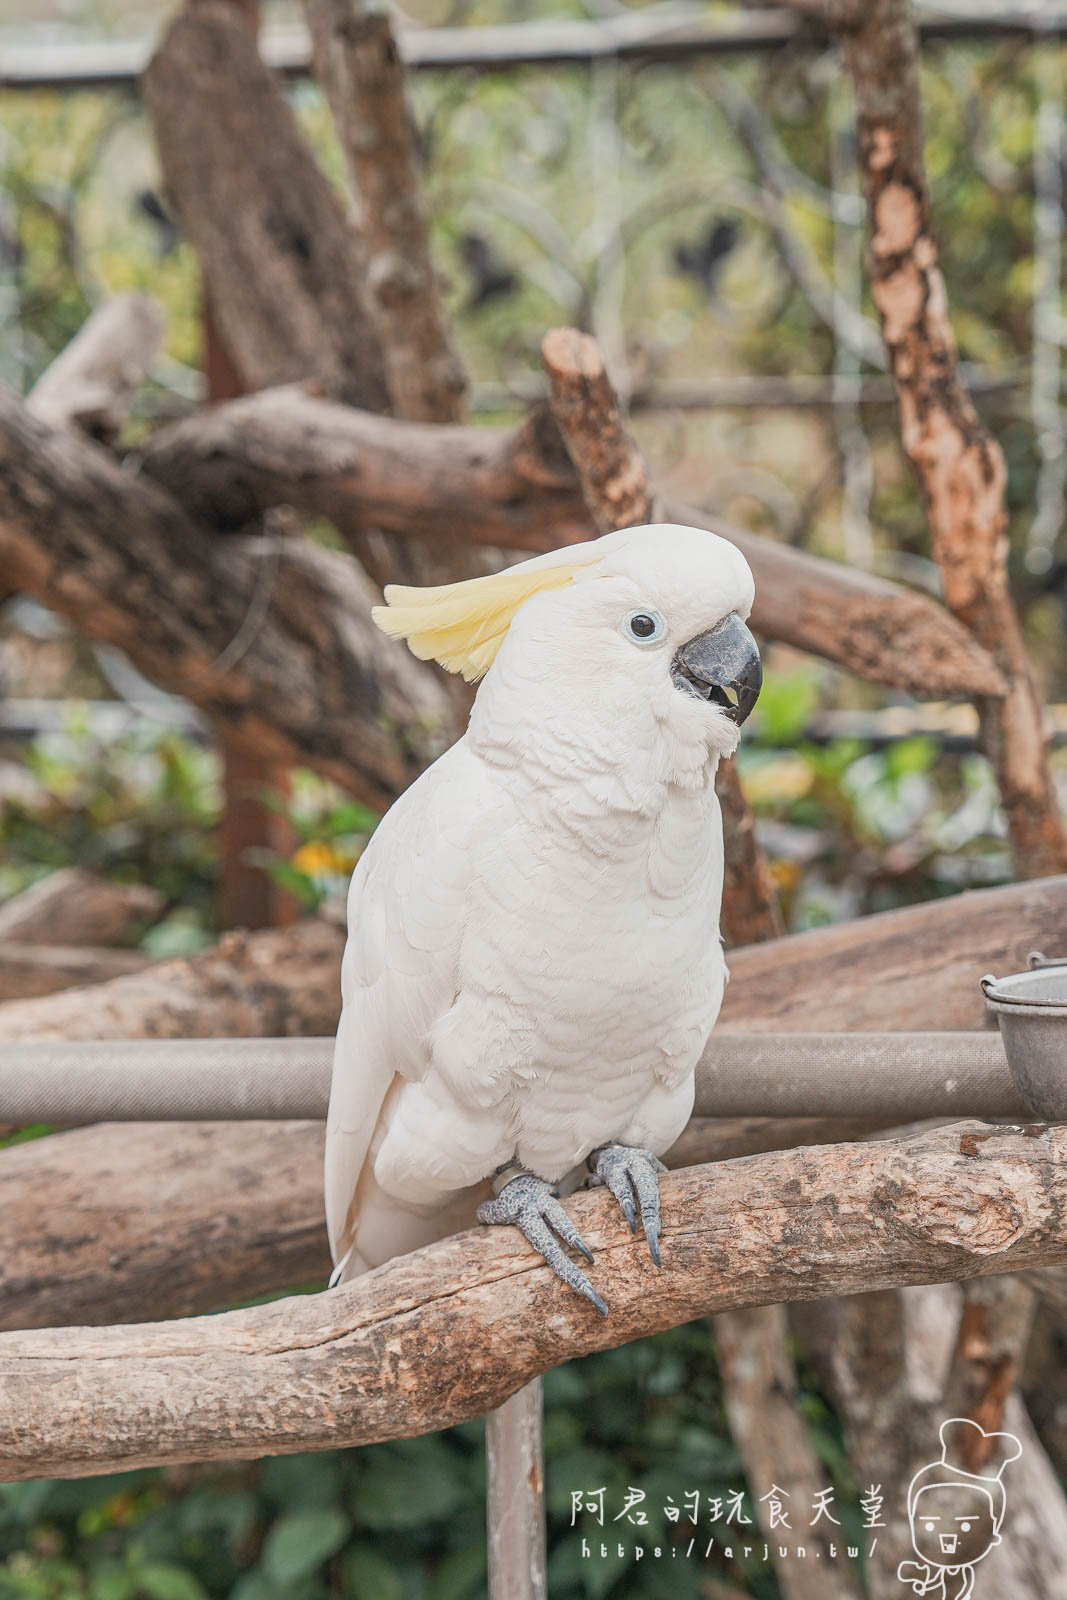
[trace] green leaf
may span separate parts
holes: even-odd
[[[445,1558],[436,1568],[432,1578],[423,1593],[422,1600],[476,1600],[486,1592],[487,1562],[485,1546],[480,1540],[478,1545],[459,1550]],[[377,1591],[360,1591],[369,1593]]]
[[[197,1579],[185,1569],[169,1563],[156,1562],[137,1567],[134,1571],[138,1590],[150,1600],[208,1600],[206,1591]]]
[[[378,1531],[408,1529],[429,1521],[444,1519],[465,1501],[466,1492],[451,1452],[438,1440],[429,1448],[427,1442],[421,1440],[377,1451],[368,1471],[361,1474],[354,1506],[357,1521],[366,1528]]]
[[[344,1543],[350,1528],[349,1518],[338,1509],[302,1511],[282,1518],[273,1525],[265,1541],[262,1560],[263,1571],[271,1581],[281,1586],[291,1583],[313,1572]]]
[[[344,1565],[347,1580],[346,1591],[354,1595],[373,1597],[373,1600],[403,1600],[403,1585],[396,1571],[382,1555],[369,1545],[358,1544],[346,1553]]]

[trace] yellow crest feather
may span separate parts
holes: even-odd
[[[536,560],[501,572],[438,587],[408,587],[388,584],[384,591],[386,605],[372,608],[371,618],[382,631],[395,639],[405,639],[416,658],[433,660],[472,683],[488,671],[519,607],[536,593],[563,587],[591,560],[587,559],[539,565]]]

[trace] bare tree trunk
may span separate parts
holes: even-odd
[[[463,416],[466,376],[454,347],[429,246],[414,125],[406,95],[404,73],[388,13],[356,0],[305,0],[304,8],[311,35],[315,73],[327,96],[357,201],[357,213],[369,299],[379,328],[389,389],[396,415],[415,421],[459,422]]]
[[[788,1325],[784,1306],[776,1305],[722,1313],[711,1322],[730,1431],[743,1459],[761,1531],[770,1548],[783,1600],[857,1600],[863,1593],[858,1577],[838,1548],[837,1560],[831,1557],[832,1525],[825,1521],[816,1528],[810,1527],[812,1508],[825,1482],[797,1407],[797,1376],[788,1344]],[[787,1521],[775,1525],[765,1494],[776,1488]],[[792,1547],[800,1530],[809,1555],[803,1559],[779,1554],[779,1546]]]
[[[58,936],[67,945],[114,945],[123,943],[133,930],[156,919],[163,907],[163,896],[147,884],[122,884],[98,878],[78,867],[57,870],[0,906],[0,941],[34,945],[53,943]]]
[[[224,0],[200,0],[180,11],[144,75],[143,88],[155,131],[169,198],[195,247],[211,289],[213,314],[243,381],[253,389],[297,379],[314,379],[343,399],[378,410],[389,404],[380,344],[361,289],[356,238],[329,183],[307,145],[280,88],[260,58],[254,36],[236,8]]]
[[[558,1281],[526,1242],[489,1229],[475,1230],[405,1256],[339,1290],[197,1320],[130,1328],[44,1330],[0,1335],[0,1376],[5,1406],[0,1473],[6,1480],[100,1472],[177,1460],[242,1459],[261,1454],[343,1446],[436,1429],[485,1412],[549,1366],[702,1316],[747,1305],[986,1273],[1067,1260],[1067,1131],[1052,1127],[1037,1139],[1006,1129],[977,1144],[966,1137],[980,1125],[958,1124],[913,1139],[782,1153],[668,1175],[663,1181],[664,1269],[658,1272],[603,1190],[579,1194],[568,1203],[611,1288],[612,1315],[600,1318]]]
[[[922,146],[923,121],[918,72],[918,43],[908,0],[879,0],[868,7],[863,24],[841,35],[856,98],[861,162],[869,215],[868,271],[899,398],[903,446],[917,473],[925,501],[934,555],[942,572],[946,603],[994,658],[1009,688],[1006,698],[978,699],[984,746],[994,767],[1009,825],[1017,875],[1034,877],[1067,869],[1067,842],[1049,766],[1044,711],[1035,685],[1009,587],[1006,562],[1005,466],[1001,449],[980,422],[961,380],[931,217]]]

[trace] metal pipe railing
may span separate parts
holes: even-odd
[[[107,1121],[324,1119],[328,1100],[333,1046],[332,1038],[0,1042],[0,1122],[75,1125]],[[695,1114],[703,1116],[864,1116],[915,1120],[928,1117],[1025,1115],[1025,1106],[1012,1080],[998,1032],[982,1033],[714,1034],[697,1069]]]

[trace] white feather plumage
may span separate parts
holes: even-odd
[[[469,1224],[495,1170],[513,1158],[549,1181],[565,1180],[595,1146],[613,1140],[664,1151],[691,1114],[694,1068],[718,1013],[726,972],[718,931],[723,865],[721,822],[713,785],[717,760],[736,746],[737,729],[721,712],[675,689],[668,671],[674,650],[733,610],[746,617],[752,601],[751,576],[735,547],[703,531],[659,526],[610,535],[583,550],[597,555],[564,586],[528,596],[518,609],[478,694],[467,733],[400,798],[381,822],[353,876],[327,1141],[326,1198],[331,1245],[343,1278]],[[619,620],[638,605],[659,611],[669,630],[659,649],[641,649],[623,634]]]

